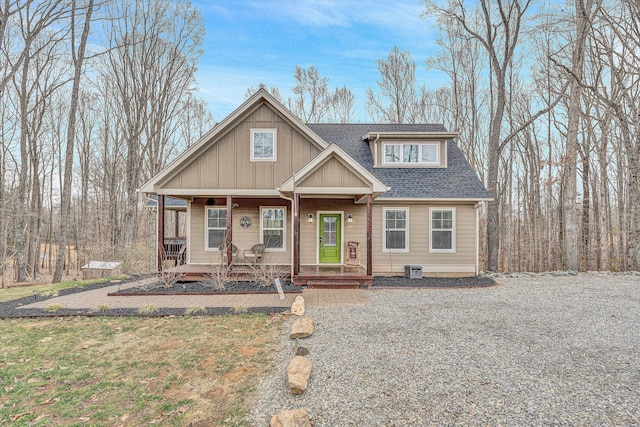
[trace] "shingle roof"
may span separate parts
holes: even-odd
[[[165,209],[169,209],[172,208],[180,210],[182,208],[186,209],[187,205],[187,201],[186,200],[169,196],[165,196]],[[149,195],[146,201],[145,207],[149,208],[153,208],[157,207],[157,195],[153,194],[154,195]]]
[[[448,168],[373,168],[373,159],[367,142],[361,139],[363,135],[370,132],[446,132],[445,126],[438,124],[311,124],[307,126],[328,143],[335,143],[339,146],[364,167],[391,189],[379,198],[425,198],[448,199],[487,199],[492,197],[481,182],[454,141],[450,140],[447,144]]]

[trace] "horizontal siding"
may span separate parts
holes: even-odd
[[[239,250],[240,259],[244,251],[249,249],[255,244],[260,243],[260,212],[259,208],[234,208],[232,218],[232,242]],[[213,251],[205,250],[205,205],[197,204],[191,204],[190,249],[190,263],[201,264],[220,263],[220,256],[218,251]],[[286,252],[268,252],[265,256],[265,262],[269,264],[290,264],[292,251],[291,228],[291,215],[290,208],[286,206],[287,216],[285,227],[285,239]],[[240,219],[245,216],[251,218],[251,226],[247,228],[240,227]]]
[[[341,241],[343,257],[346,249],[346,243],[351,241],[356,242],[360,242],[361,258],[361,265],[366,267],[366,226],[367,222],[366,213],[366,205],[357,205],[350,201],[341,202],[335,201],[325,209],[316,207],[310,208],[304,208],[304,199],[302,202],[300,227],[301,261],[301,265],[314,265],[318,263],[318,253],[317,253],[319,238],[318,222],[319,212],[335,212],[343,214],[342,243]],[[354,218],[353,223],[347,223],[346,214],[352,214]],[[308,220],[308,214],[314,214],[314,222],[309,224]]]
[[[373,255],[374,273],[403,273],[405,265],[422,265],[424,273],[475,272],[475,263],[477,238],[476,233],[476,215],[474,206],[453,204],[445,205],[423,204],[397,204],[384,206],[408,208],[409,212],[409,252],[383,252],[383,206],[375,204],[373,211]],[[443,207],[456,209],[456,219],[455,223],[456,237],[456,253],[430,253],[429,216],[429,207]]]
[[[398,204],[385,206],[405,207],[409,209],[409,252],[382,252],[383,216],[383,205],[373,204],[373,266],[374,274],[395,274],[404,272],[404,265],[421,265],[425,275],[449,275],[474,274],[476,266],[475,262],[477,238],[476,233],[476,214],[473,205]],[[301,204],[300,227],[301,265],[317,265],[318,220],[320,211],[343,213],[343,226],[342,253],[345,253],[346,242],[351,241],[360,242],[361,256],[361,265],[366,267],[366,204],[355,204],[351,201],[302,199]],[[429,207],[456,207],[456,253],[429,253]],[[233,210],[233,242],[241,252],[260,242],[260,216],[258,207],[246,208],[238,207]],[[218,252],[204,251],[204,205],[191,203],[190,207],[189,230],[189,263],[206,263],[219,262]],[[286,252],[271,252],[266,256],[267,263],[280,264],[290,264],[292,251],[292,222],[291,208],[287,205],[286,242]],[[240,219],[242,216],[250,217],[252,224],[250,228],[240,228]],[[347,223],[346,214],[352,214],[354,218],[353,223]],[[314,223],[308,223],[308,214],[314,214]]]

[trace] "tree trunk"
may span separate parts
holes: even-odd
[[[62,276],[65,263],[65,248],[67,244],[68,235],[71,224],[70,212],[71,208],[71,194],[75,136],[76,132],[76,122],[80,82],[84,58],[84,54],[89,33],[91,16],[93,9],[93,0],[88,0],[86,11],[86,15],[79,48],[76,57],[75,46],[72,39],[72,48],[74,59],[74,73],[69,112],[65,158],[64,179],[62,188],[61,207],[61,214],[59,234],[59,247],[56,262],[55,270],[52,282],[57,284],[62,280]],[[72,8],[72,29],[75,25],[76,5],[74,0]]]
[[[567,136],[567,140],[564,161],[563,195],[562,202],[563,212],[565,267],[570,270],[580,270],[578,214],[577,216],[577,161],[578,139],[582,90],[580,83],[583,73],[584,51],[588,27],[585,5],[583,0],[575,0],[576,16],[576,39],[572,59],[572,73],[569,98]]]

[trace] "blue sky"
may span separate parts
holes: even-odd
[[[379,75],[375,64],[376,60],[386,57],[394,46],[411,52],[417,64],[417,81],[434,89],[447,81],[443,73],[425,70],[424,59],[438,51],[437,40],[438,32],[431,22],[420,17],[423,7],[419,0],[198,0],[193,3],[201,9],[207,32],[197,75],[199,94],[207,103],[216,120],[221,120],[243,102],[246,89],[262,82],[270,86],[277,86],[284,98],[291,95],[290,89],[295,85],[293,74],[296,65],[306,68],[315,65],[321,76],[329,78],[329,88],[347,86],[355,95],[356,121],[370,121],[364,107],[366,99],[365,91],[369,86],[376,91]]]

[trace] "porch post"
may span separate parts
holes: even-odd
[[[367,197],[367,275],[370,276],[372,275],[372,194],[368,194]]]
[[[179,212],[177,209],[175,212],[175,226],[174,237],[179,237]]]
[[[158,193],[157,198],[157,271],[161,273],[163,268],[164,250],[164,241],[165,233],[164,235],[165,223],[165,196]]]
[[[230,267],[232,263],[232,196],[227,194],[226,201],[226,238],[225,243],[227,255],[227,266]]]
[[[293,204],[294,225],[294,229],[293,266],[293,272],[294,276],[298,276],[300,269],[300,197],[299,193],[294,193]]]

